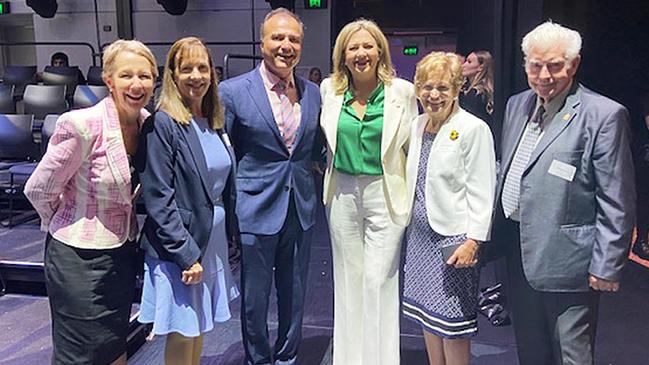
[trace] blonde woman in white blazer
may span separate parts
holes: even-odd
[[[477,333],[477,320],[476,315],[479,271],[476,267],[480,243],[489,239],[495,190],[495,156],[493,139],[488,124],[459,107],[458,96],[462,82],[460,57],[451,53],[433,52],[425,57],[417,64],[415,82],[418,97],[425,112],[413,122],[407,165],[408,198],[413,202],[410,225],[406,233],[407,248],[404,269],[403,313],[408,318],[414,320],[422,326],[430,364],[470,364],[470,337]]]
[[[417,113],[413,84],[394,76],[387,40],[375,23],[361,19],[346,25],[337,37],[333,53],[333,75],[321,83],[322,109],[321,124],[328,142],[328,162],[324,184],[324,201],[326,205],[333,250],[334,292],[334,325],[333,364],[338,365],[399,365],[399,272],[401,240],[408,218],[410,207],[405,176],[407,144],[410,133],[410,124]]]

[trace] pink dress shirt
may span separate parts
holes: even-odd
[[[279,93],[275,87],[281,80],[281,79],[266,68],[264,62],[262,62],[259,69],[271,107],[274,119],[278,123],[282,117],[281,103]],[[297,121],[301,120],[301,107],[299,102],[295,102],[293,105],[293,114]],[[286,80],[288,89],[295,89],[295,83],[293,74]],[[295,90],[295,91],[297,95],[297,90]]]
[[[50,233],[57,240],[74,247],[86,249],[107,249],[119,247],[128,240],[134,240],[137,232],[137,223],[132,202],[130,166],[122,137],[118,114],[112,97],[108,96],[97,104],[89,108],[63,113],[57,121],[54,133],[50,139],[47,151],[26,184],[24,191],[41,218],[41,229]],[[142,109],[140,123],[150,114]]]

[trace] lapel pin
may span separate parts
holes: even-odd
[[[565,121],[568,121],[570,119],[571,115],[568,113],[567,113],[561,118]]]
[[[452,130],[450,133],[450,138],[453,142],[454,141],[459,137],[459,134],[457,130]]]

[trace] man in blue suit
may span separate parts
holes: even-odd
[[[226,126],[232,138],[238,162],[236,212],[239,220],[242,248],[242,331],[247,364],[295,364],[300,339],[312,229],[315,219],[317,197],[314,185],[313,163],[322,157],[322,136],[318,126],[320,95],[316,85],[292,73],[300,58],[304,27],[297,16],[282,7],[269,13],[265,18],[261,28],[261,47],[263,62],[254,70],[235,78],[224,81],[219,87],[226,112]],[[274,348],[270,346],[267,325],[268,304],[273,275],[277,292],[279,329]]]

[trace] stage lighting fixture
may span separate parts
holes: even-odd
[[[56,0],[27,0],[26,4],[34,10],[36,14],[37,14],[44,18],[53,18],[57,11],[58,5]]]
[[[188,4],[188,0],[157,0],[158,4],[159,4],[164,8],[166,12],[172,15],[181,15],[185,13]]]

